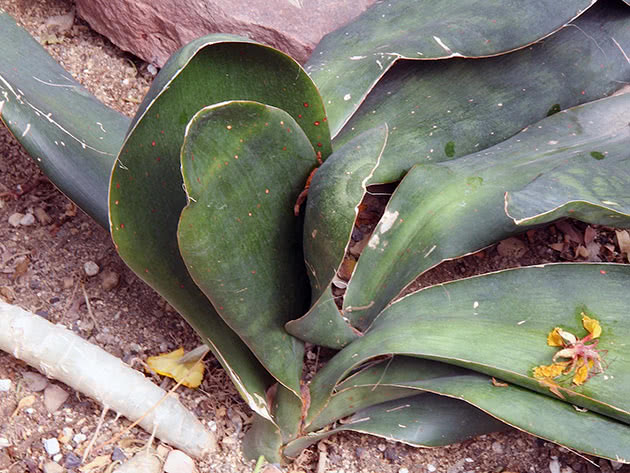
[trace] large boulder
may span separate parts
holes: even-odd
[[[157,66],[162,66],[171,54],[181,46],[198,37],[210,33],[230,33],[247,37],[283,50],[300,62],[304,63],[318,42],[325,34],[334,30],[356,17],[377,0],[235,0],[228,2],[224,0],[76,0],[77,13],[88,22],[92,28],[110,39],[114,44]]]

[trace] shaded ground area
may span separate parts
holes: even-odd
[[[23,307],[55,323],[60,323],[139,369],[146,357],[183,346],[189,349],[198,344],[198,337],[173,310],[128,270],[116,254],[107,232],[87,217],[42,177],[41,173],[5,128],[0,126],[0,246],[0,298]],[[587,460],[551,443],[511,430],[443,448],[417,449],[371,437],[349,434],[338,435],[325,442],[325,468],[317,471],[406,473],[443,472],[592,472],[598,469]],[[0,472],[37,472],[50,458],[43,445],[44,439],[59,438],[62,457],[54,457],[60,465],[72,465],[73,456],[80,456],[94,433],[101,411],[101,406],[62,385],[71,394],[63,406],[50,414],[45,408],[42,393],[29,391],[23,375],[34,370],[6,353],[0,353],[0,379],[11,379],[11,391],[0,393],[0,438],[7,439],[12,446],[0,449]],[[51,17],[69,12],[73,4],[68,0],[0,0],[0,6],[19,19],[62,65],[106,104],[131,116],[153,78],[146,65],[114,47],[78,19],[69,30],[60,33]],[[612,231],[570,221],[533,231],[511,241],[457,261],[446,263],[415,283],[415,287],[513,266],[555,261],[598,258],[609,261],[620,260]],[[179,396],[219,437],[220,450],[214,457],[196,462],[200,472],[253,472],[253,466],[240,455],[240,440],[252,416],[216,360],[209,357],[206,362],[208,369],[201,390],[179,389]],[[90,460],[102,455],[107,461],[97,471],[103,471],[122,454],[128,457],[148,440],[149,434],[134,428],[120,442],[92,452]],[[314,447],[302,455],[287,471],[315,472],[321,455]],[[104,442],[130,424],[109,413],[96,443]],[[12,226],[8,220],[17,213],[35,215],[33,224]],[[91,261],[100,267],[97,276],[88,277],[83,267]],[[604,473],[612,471],[611,462],[594,460]],[[154,378],[168,389],[173,381]],[[620,471],[630,471],[627,466],[613,465]],[[26,397],[32,404],[18,405]]]

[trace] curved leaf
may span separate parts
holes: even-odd
[[[625,358],[626,334],[630,326],[627,310],[630,298],[627,288],[630,281],[630,266],[609,264],[550,264],[550,265],[508,270],[431,287],[407,296],[388,307],[379,317],[367,333],[340,352],[316,375],[311,384],[311,409],[308,417],[313,418],[325,408],[334,386],[353,368],[373,358],[388,354],[403,354],[441,361],[468,368],[553,397],[561,396],[565,401],[630,424],[630,402],[625,394],[630,378],[630,361]],[[570,384],[571,380],[553,382],[533,377],[533,368],[550,363],[557,349],[547,345],[547,335],[556,326],[575,333],[582,329],[582,312],[600,321],[603,331],[598,348],[608,352],[602,352],[606,366],[604,372],[589,379],[581,386]]]
[[[283,451],[287,457],[294,457],[305,448],[338,432],[351,431],[370,434],[390,440],[395,440],[415,447],[436,447],[461,442],[475,436],[505,429],[505,425],[487,415],[480,410],[466,403],[453,399],[428,393],[424,393],[412,397],[383,403],[358,411],[340,426],[327,431],[309,434],[288,444]]]
[[[390,130],[388,144],[373,182],[392,182],[400,179],[414,164],[443,161],[473,153],[503,141],[525,127],[544,118],[551,110],[564,109],[610,95],[630,80],[630,64],[626,51],[630,51],[630,9],[615,2],[599,2],[575,22],[543,42],[507,55],[479,60],[456,59],[445,61],[404,61],[392,68],[373,90],[352,118],[335,139],[335,147],[339,147],[360,133],[386,122]]]
[[[351,236],[359,205],[365,195],[372,176],[379,163],[381,154],[386,144],[388,132],[387,127],[383,126],[364,133],[333,153],[316,173],[309,188],[303,241],[305,260],[311,284],[313,307],[301,318],[287,323],[286,330],[300,339],[328,347],[341,348],[359,335],[347,324],[335,303],[331,288],[331,284],[341,266],[346,248]]]
[[[582,452],[618,461],[630,458],[630,429],[627,425],[601,415],[581,409],[577,409],[570,404],[517,386],[495,381],[488,377],[454,366],[428,360],[398,357],[365,369],[340,383],[323,414],[328,413],[328,422],[353,412],[348,401],[351,396],[355,404],[357,398],[364,397],[365,402],[377,403],[384,394],[394,395],[390,399],[398,398],[414,389],[424,390],[462,400],[523,431]],[[321,414],[317,420],[320,425],[324,422]],[[314,430],[315,425],[311,424],[308,430]],[[400,404],[404,405],[407,399],[402,399]]]
[[[426,1],[419,3],[415,0],[399,0],[376,3],[349,24],[324,37],[315,50],[307,66],[307,70],[327,100],[327,109],[334,136],[341,129],[375,85],[398,59],[436,59],[454,57],[484,57],[496,55],[524,47],[551,34],[564,26],[594,4],[596,0],[544,1],[516,5],[498,0],[462,0],[450,3],[437,0]]]
[[[311,170],[317,166],[316,155],[307,137],[290,115],[280,109],[253,102],[228,102],[203,109],[190,120],[182,149],[182,172],[189,202],[181,214],[178,232],[180,252],[191,276],[230,327],[240,336],[268,371],[285,386],[300,396],[299,381],[302,369],[303,343],[285,333],[283,326],[288,320],[305,311],[308,305],[308,284],[301,256],[301,226],[293,211],[293,206]]]
[[[284,109],[306,130],[311,142],[327,156],[329,148],[327,125],[320,96],[312,82],[296,62],[274,49],[225,36],[208,36],[192,42],[173,55],[157,77],[132,124],[111,176],[110,195],[110,217],[113,239],[123,259],[142,279],[154,288],[179,311],[211,347],[251,407],[264,417],[271,418],[265,400],[265,389],[272,380],[240,340],[216,313],[211,304],[191,279],[179,253],[176,234],[180,213],[186,204],[180,169],[180,151],[186,126],[193,115],[203,107],[228,100],[254,100]]]
[[[630,196],[627,191],[630,181],[628,166],[630,143],[630,94],[624,94],[589,103],[554,115],[530,127],[503,143],[472,155],[436,165],[419,165],[410,172],[398,187],[387,207],[384,215],[358,262],[344,298],[344,307],[370,306],[364,310],[348,313],[351,324],[359,330],[365,330],[380,311],[420,274],[443,261],[473,252],[521,230],[504,212],[504,194],[508,195],[508,212],[515,212],[524,220],[515,223],[533,224],[568,215],[593,223],[630,227]],[[580,210],[570,202],[589,202],[593,204]],[[523,212],[545,216],[525,221]],[[606,159],[593,159],[594,151],[601,154]]]
[[[0,9],[0,42],[2,46],[0,65],[0,117],[11,132],[22,144],[35,162],[59,189],[104,227],[108,226],[107,199],[110,173],[116,156],[122,144],[129,119],[104,105],[75,80],[23,29],[5,12]]]

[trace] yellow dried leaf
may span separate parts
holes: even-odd
[[[560,362],[549,365],[544,365],[538,366],[534,368],[534,377],[539,378],[553,378],[561,375],[567,366],[567,362]]]
[[[12,417],[16,415],[23,409],[31,406],[35,403],[36,399],[35,395],[30,395],[24,397],[19,400],[18,405],[12,414]]]
[[[582,311],[582,322],[584,327],[592,336],[592,338],[597,338],[602,334],[602,329],[598,321],[589,317]]]
[[[149,367],[159,374],[165,376],[172,378],[189,388],[195,388],[199,386],[203,378],[204,366],[201,361],[193,361],[185,363],[177,362],[183,357],[185,353],[182,347],[170,353],[150,357],[146,360]]]
[[[561,329],[559,327],[555,327],[549,334],[547,338],[547,344],[550,346],[564,346],[563,340],[560,334]]]

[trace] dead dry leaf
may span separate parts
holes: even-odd
[[[566,220],[555,223],[556,227],[564,233],[565,241],[572,242],[579,244],[583,244],[584,242],[582,237],[580,234],[570,222]]]
[[[19,413],[22,409],[32,406],[35,402],[36,400],[36,396],[34,395],[30,395],[23,398],[22,397],[18,403],[18,405],[10,417],[13,417]]]
[[[183,347],[172,352],[147,358],[147,365],[156,372],[161,375],[172,378],[184,385],[191,388],[195,388],[199,386],[203,378],[204,364],[200,361],[195,360],[185,363],[179,363],[179,360],[185,355]]]
[[[598,233],[594,228],[589,225],[585,230],[584,235],[584,241],[587,246],[594,241],[595,237],[599,234]]]
[[[626,255],[626,259],[630,262],[630,233],[626,230],[615,230],[617,240],[620,250],[620,252]]]

